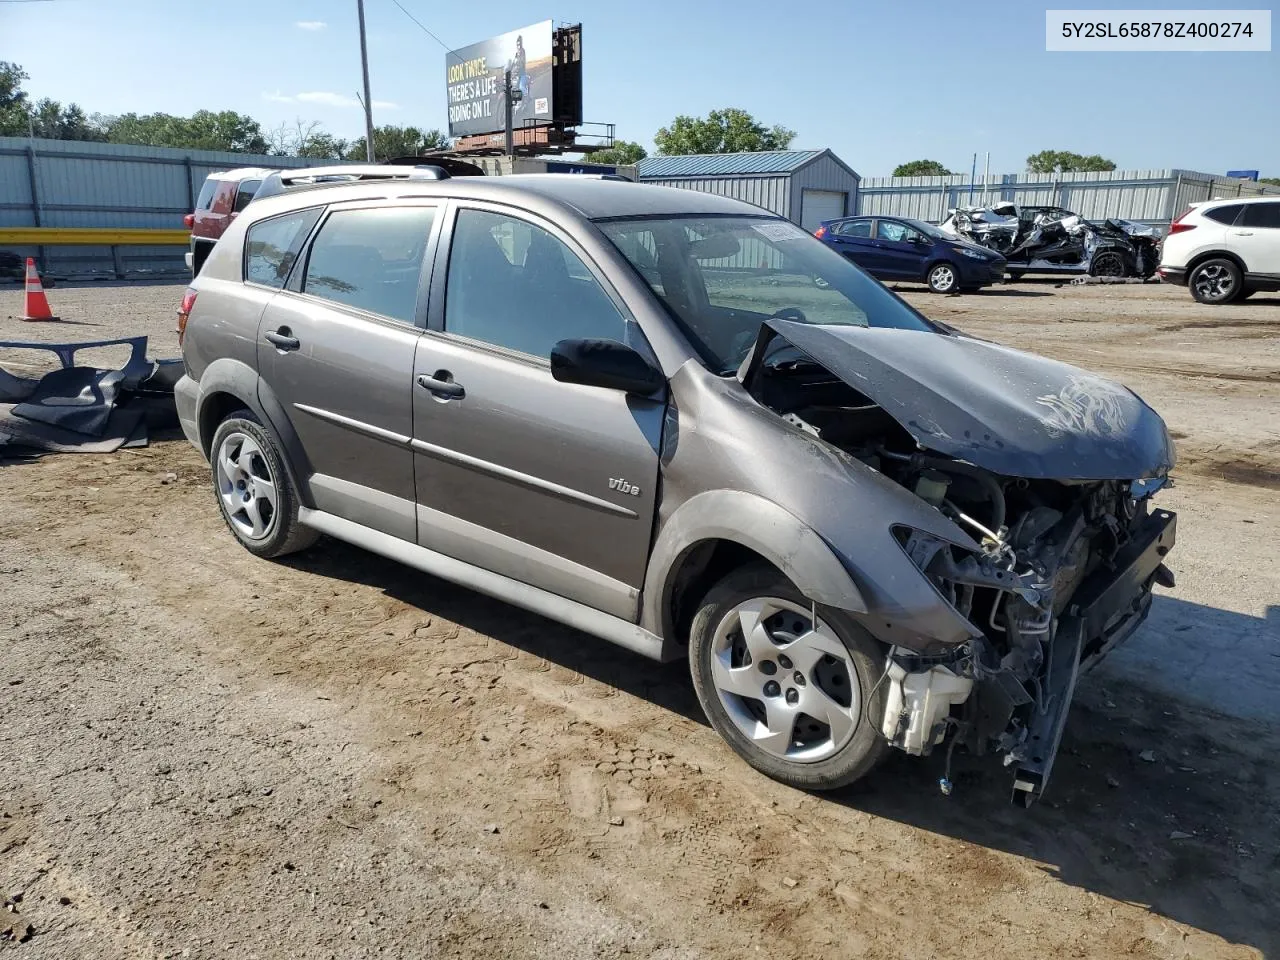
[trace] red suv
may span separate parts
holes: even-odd
[[[184,217],[184,224],[191,230],[190,249],[186,256],[187,265],[194,275],[198,274],[205,260],[216,242],[235,218],[251,201],[264,178],[275,171],[265,168],[250,167],[212,173],[207,178],[197,199],[195,212]]]

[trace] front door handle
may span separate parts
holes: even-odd
[[[447,371],[437,371],[437,376],[419,375],[416,379],[417,384],[435,396],[446,399],[461,398],[465,396],[465,391],[462,385],[453,381]]]
[[[1233,235],[1240,236],[1252,236],[1254,231],[1236,230]]]
[[[270,331],[265,334],[264,338],[278,349],[282,351],[292,351],[300,348],[300,342],[296,337],[292,336],[288,327],[282,327],[275,331]]]

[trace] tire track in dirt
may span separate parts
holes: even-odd
[[[869,788],[833,798],[807,797],[760,778],[737,762],[700,720],[682,666],[659,667],[555,625],[341,545],[328,543],[285,564],[262,563],[242,551],[223,533],[196,454],[178,443],[124,455],[54,458],[20,468],[23,482],[0,494],[0,504],[32,519],[18,539],[75,564],[117,563],[137,604],[188,625],[190,651],[249,686],[276,685],[358,721],[335,751],[377,760],[352,769],[353,787],[378,802],[378,815],[344,813],[358,838],[388,818],[420,824],[429,810],[433,842],[452,849],[490,820],[500,828],[484,846],[556,891],[588,890],[594,908],[639,922],[654,950],[686,948],[701,956],[739,956],[763,944],[781,955],[899,957],[904,943],[931,944],[931,952],[978,951],[1001,958],[1006,943],[1028,950],[1106,954],[1170,955],[1177,945],[1205,958],[1249,955],[1216,936],[1121,902],[1143,899],[1143,883],[1163,884],[1137,861],[1113,868],[1094,861],[1116,847],[1146,848],[1123,824],[1167,803],[1159,783],[1119,804],[1100,768],[1122,757],[1104,724],[1072,733],[1059,798],[1028,816],[1012,816],[988,767],[958,770],[962,798],[937,799],[929,765],[894,764]],[[1256,887],[1246,886],[1234,920],[1180,909],[1203,927],[1247,935]],[[1218,798],[1197,796],[1195,806],[1178,805],[1181,824],[1220,810]],[[136,496],[139,485],[170,469],[181,478],[149,498]],[[1241,808],[1236,816],[1267,822],[1269,814]],[[1206,866],[1220,884],[1247,882]],[[1235,755],[1220,760],[1224,770],[1250,765]],[[1040,867],[1056,862],[1067,882]],[[473,935],[494,931],[471,922]],[[1112,811],[1099,821],[1094,806]]]

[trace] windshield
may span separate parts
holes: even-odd
[[[821,325],[878,327],[924,331],[936,329],[901,300],[819,240],[784,219],[748,217],[693,217],[603,221],[597,224],[676,318],[710,368],[725,375],[736,370],[752,347],[763,323],[773,317]]]

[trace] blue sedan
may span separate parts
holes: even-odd
[[[814,235],[878,279],[923,282],[935,293],[946,294],[972,291],[1003,280],[1007,261],[1000,254],[985,247],[947,235],[934,226],[915,219],[884,217],[853,217],[822,222]]]

